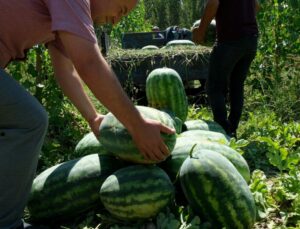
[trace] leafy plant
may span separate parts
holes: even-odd
[[[251,68],[251,73],[256,72],[250,75],[247,80],[246,95],[252,94],[251,107],[258,105],[267,107],[275,111],[284,121],[299,120],[300,92],[298,89],[300,85],[299,68],[299,53],[300,41],[299,37],[300,29],[299,23],[300,17],[300,9],[298,6],[299,1],[281,0],[261,0],[261,9],[258,14],[259,30],[260,31],[258,52]]]
[[[257,215],[259,219],[262,219],[267,218],[270,213],[270,212],[274,211],[275,206],[274,205],[274,199],[273,201],[271,197],[270,199],[270,188],[267,183],[267,178],[262,170],[254,170],[252,174],[251,182],[250,187],[252,193],[257,207]]]
[[[122,37],[122,33],[127,32],[134,32],[151,31],[151,26],[145,18],[145,9],[144,0],[141,0],[136,7],[132,12],[130,12],[128,16],[122,18],[120,22],[116,25],[115,26],[109,25],[102,26],[110,35],[110,37],[114,46],[120,46],[121,39]]]

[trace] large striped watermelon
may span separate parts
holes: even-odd
[[[147,78],[146,83],[146,95],[149,106],[162,110],[170,110],[176,116],[184,122],[186,120],[188,112],[188,103],[187,98],[182,80],[178,73],[173,69],[165,67],[162,68],[158,68],[151,71]]]
[[[78,159],[71,160],[54,166],[47,169],[40,174],[34,179],[28,203],[28,208],[30,215],[31,221],[40,221],[49,220],[52,222],[63,220],[68,220],[87,210],[98,208],[100,200],[99,193],[99,189],[106,178],[118,169],[124,166],[124,163],[110,156],[95,154],[91,154]]]
[[[251,192],[246,182],[233,165],[223,156],[213,151],[205,150],[195,151],[195,156],[186,158],[180,169],[180,182],[184,193],[192,209],[201,217],[207,219],[212,224],[214,228],[243,229],[251,229],[255,223],[256,217],[256,206]]]
[[[100,136],[99,140],[104,147],[110,152],[116,156],[124,160],[137,163],[148,164],[158,163],[157,162],[144,158],[137,148],[130,134],[126,128],[118,120],[112,113],[107,113],[100,125]],[[174,129],[173,120],[170,115],[165,112],[153,108],[142,106],[136,106],[136,107],[143,117],[150,119],[159,121],[163,124]],[[175,145],[176,141],[176,134],[167,134],[161,133],[163,138],[171,153]]]
[[[106,209],[115,217],[125,220],[132,220],[145,219],[153,217],[169,204],[174,195],[174,188],[167,174],[160,168],[154,165],[133,165],[120,169],[106,179],[102,186],[101,185],[100,194],[101,200]]]
[[[104,154],[108,155],[109,153],[103,146],[96,137],[93,132],[91,132],[87,134],[81,139],[80,140],[75,147],[74,153],[75,157],[81,157],[87,155],[96,153],[99,154],[103,155]]]

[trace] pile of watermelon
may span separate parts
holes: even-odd
[[[100,136],[99,140],[91,133],[87,134],[78,142],[74,153],[78,155],[78,159],[67,161],[47,169],[37,176],[34,181],[27,207],[32,221],[46,222],[55,222],[63,220],[68,220],[90,210],[105,210],[113,217],[129,222],[151,219],[167,207],[174,204],[191,206],[194,212],[204,220],[209,221],[214,228],[241,229],[253,227],[256,219],[256,207],[248,185],[250,178],[250,172],[246,161],[240,154],[229,146],[229,138],[221,127],[216,122],[205,120],[187,120],[188,112],[188,103],[181,77],[175,70],[168,68],[159,68],[152,71],[147,78],[146,91],[148,106],[136,106],[143,117],[156,120],[176,130],[176,134],[161,134],[171,153],[165,161],[159,163],[144,158],[135,145],[130,134],[111,112],[106,115],[100,126]]]

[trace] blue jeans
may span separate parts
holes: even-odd
[[[228,134],[236,133],[241,116],[244,100],[244,82],[248,73],[250,65],[255,57],[257,48],[257,36],[252,36],[250,37],[245,37],[239,40],[227,42],[216,43],[211,53],[210,60],[209,73],[206,86],[209,102],[212,109],[214,120],[221,125]],[[226,106],[227,96],[229,100],[230,111],[228,113]]]
[[[48,124],[48,117],[46,112],[39,102],[23,88],[10,76],[0,69],[0,229],[8,229],[13,228],[21,224],[21,220],[35,174],[39,155],[47,128]]]

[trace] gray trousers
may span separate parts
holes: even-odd
[[[10,76],[0,69],[0,229],[8,229],[13,228],[22,223],[21,219],[26,205],[31,187],[36,171],[37,164],[40,152],[48,125],[48,117],[46,112],[39,102],[23,88]]]

